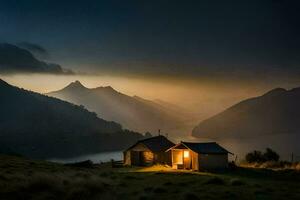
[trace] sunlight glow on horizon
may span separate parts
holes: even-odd
[[[60,90],[76,80],[80,81],[86,88],[94,88],[104,86],[110,86],[119,92],[131,96],[138,96],[145,99],[152,100],[159,99],[179,106],[185,109],[189,112],[198,113],[204,117],[210,116],[225,109],[230,106],[244,99],[260,95],[272,88],[269,88],[256,86],[237,84],[229,84],[225,82],[204,82],[197,82],[192,80],[172,79],[162,79],[162,80],[153,78],[133,77],[106,75],[57,75],[35,74],[18,74],[16,75],[0,75],[0,78],[12,85],[29,90],[45,94],[49,92]]]

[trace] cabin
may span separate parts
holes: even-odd
[[[124,163],[125,165],[136,166],[149,166],[155,164],[164,164],[171,165],[171,152],[166,152],[166,149],[167,150],[174,146],[175,144],[173,143],[165,137],[161,135],[157,136],[141,140],[140,140],[123,152],[124,154]]]
[[[223,169],[228,167],[228,154],[233,154],[228,151],[215,142],[203,143],[182,142],[165,151],[167,152],[171,152],[171,159],[172,163],[171,165],[173,169],[186,169],[200,171],[198,170],[219,169]]]

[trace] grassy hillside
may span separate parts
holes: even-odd
[[[188,199],[300,199],[300,186],[299,188],[300,175],[299,171],[276,171],[261,169],[240,168],[235,171],[216,173],[174,171],[169,168],[159,166],[147,168],[111,168],[109,164],[96,165],[94,168],[82,168],[66,166],[49,162],[28,160],[24,158],[0,155],[0,199],[37,199],[41,200],[48,199],[87,199],[91,200],[96,199]]]

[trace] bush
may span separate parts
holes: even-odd
[[[266,151],[263,155],[264,160],[267,161],[277,161],[279,160],[279,156],[276,152],[269,148],[266,148]]]
[[[277,162],[279,160],[279,156],[276,152],[269,148],[266,148],[266,150],[263,154],[261,151],[254,150],[254,151],[247,154],[245,158],[248,163],[260,163],[269,161],[273,161]]]
[[[247,154],[246,153],[246,157],[245,158],[248,163],[263,162],[263,156],[261,152],[259,151],[254,150],[254,151]]]

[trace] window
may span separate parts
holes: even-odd
[[[189,151],[186,151],[185,149],[184,154],[184,158],[189,158]]]

